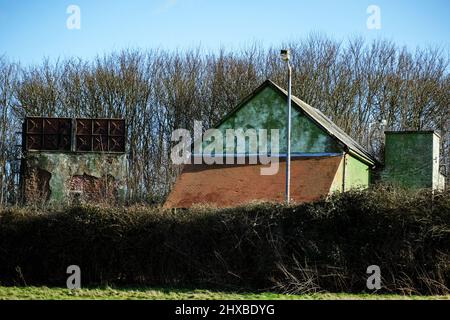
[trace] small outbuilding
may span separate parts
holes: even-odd
[[[181,173],[165,203],[165,207],[174,208],[185,208],[204,203],[220,207],[228,207],[247,203],[253,201],[283,201],[285,196],[285,171],[287,148],[287,132],[286,128],[287,110],[287,92],[270,80],[266,80],[227,115],[214,127],[226,136],[228,129],[267,129],[279,129],[279,152],[275,155],[279,162],[279,169],[276,174],[262,175],[260,170],[268,165],[261,163],[241,163],[237,161],[233,164],[207,164],[203,162],[199,164],[185,164]],[[319,110],[292,95],[291,173],[291,197],[294,202],[312,201],[336,191],[344,191],[354,188],[368,188],[371,170],[376,164],[374,157]],[[230,152],[228,145],[224,157],[244,158],[248,159],[251,155],[247,148],[245,153],[238,153],[234,147]]]
[[[385,131],[385,146],[384,167],[381,173],[381,179],[386,183],[404,188],[421,189],[445,190],[445,177],[440,170],[440,135],[434,131]]]

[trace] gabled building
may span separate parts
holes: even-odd
[[[197,204],[205,203],[221,207],[233,206],[254,201],[283,201],[285,189],[286,138],[287,92],[268,79],[247,97],[215,126],[225,137],[227,129],[279,129],[279,170],[274,175],[261,175],[261,168],[268,166],[261,163],[247,164],[186,164],[165,203],[165,207],[185,208]],[[292,102],[291,167],[291,197],[294,202],[312,201],[336,191],[344,191],[354,188],[368,188],[371,170],[377,161],[359,144],[317,109],[312,107],[293,95]],[[240,154],[235,151],[231,155],[228,150],[226,157],[249,157],[250,153]]]

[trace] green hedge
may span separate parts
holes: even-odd
[[[273,290],[296,293],[317,291],[344,292],[366,292],[367,269],[369,265],[380,265],[382,278],[382,292],[437,294],[449,293],[450,282],[450,192],[434,194],[429,192],[411,193],[378,189],[340,194],[314,203],[291,206],[272,204],[257,204],[227,209],[196,208],[188,210],[165,210],[145,207],[109,208],[86,206],[55,210],[23,208],[5,209],[0,212],[0,285],[48,285],[65,286],[67,265],[80,265],[83,286],[105,284],[114,285],[181,286],[245,290]]]

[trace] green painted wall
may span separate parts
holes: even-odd
[[[285,124],[287,116],[286,99],[270,87],[266,87],[237,111],[222,123],[218,128],[225,137],[227,129],[235,129],[242,128],[243,130],[252,129],[280,129],[280,153],[286,153],[286,133]],[[326,132],[298,110],[297,108],[293,107],[292,112],[292,130],[291,151],[295,153],[343,153],[344,149],[341,144],[330,136]],[[344,159],[337,171],[332,184],[329,192],[342,191],[344,185],[347,190],[354,188],[366,188],[369,186],[370,172],[369,166],[352,156],[347,154],[344,169]],[[236,145],[233,148],[225,151],[230,154],[236,152]],[[203,147],[207,146],[211,140],[203,143]],[[246,152],[248,152],[248,141],[247,139]]]
[[[385,146],[385,167],[381,175],[383,181],[409,188],[426,188],[437,187],[439,174],[438,170],[439,156],[439,137],[432,132],[387,132]]]
[[[68,181],[74,176],[81,176],[85,174],[91,176],[98,178],[104,177],[108,175],[113,177],[118,184],[118,193],[120,202],[126,198],[127,158],[126,154],[92,153],[65,153],[43,152],[28,152],[26,159],[26,166],[42,169],[50,173],[51,177],[49,183],[51,192],[49,202],[52,203],[63,203],[68,199],[69,193],[67,185]]]
[[[359,188],[363,189],[368,188],[369,184],[370,176],[370,170],[368,166],[357,159],[350,155],[346,155],[345,172],[345,184],[344,182],[345,191],[352,189]]]
[[[280,139],[280,153],[286,153],[286,122],[287,114],[286,99],[270,87],[266,87],[245,105],[218,127],[225,138],[226,129],[234,129],[241,128],[245,130],[250,129],[267,129],[270,135],[270,129],[279,129]],[[291,151],[305,153],[338,153],[343,152],[341,145],[307,117],[303,115],[293,106],[292,111],[292,132]],[[223,149],[228,153],[236,153],[233,149],[225,150],[225,144]],[[245,148],[247,153],[249,146],[247,142]],[[209,145],[209,142],[204,142],[203,146]],[[270,149],[270,136],[268,139]]]

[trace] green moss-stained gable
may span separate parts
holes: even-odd
[[[226,130],[242,128],[243,130],[252,129],[267,129],[269,134],[271,129],[279,129],[280,145],[279,153],[287,153],[286,134],[287,102],[283,96],[270,87],[265,87],[217,127],[223,134],[225,144]],[[293,105],[292,108],[292,115],[291,152],[296,153],[339,153],[343,152],[342,146],[322,129]],[[202,145],[209,145],[210,140]],[[229,154],[233,150],[226,150]],[[248,153],[248,144],[246,148]]]

